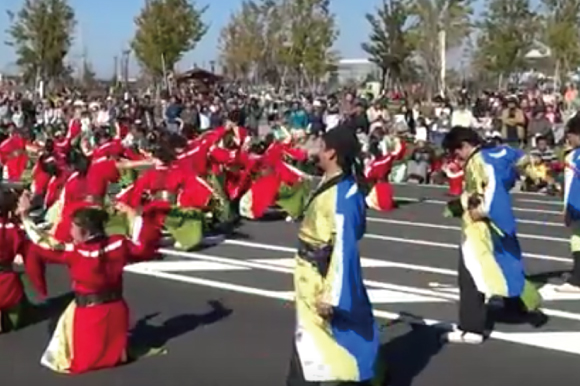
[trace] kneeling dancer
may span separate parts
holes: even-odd
[[[147,243],[135,243],[123,235],[107,235],[104,229],[109,217],[102,208],[88,206],[77,209],[72,218],[71,234],[73,243],[61,244],[39,231],[27,216],[30,203],[24,195],[19,206],[25,230],[32,242],[28,255],[29,263],[35,273],[30,278],[40,294],[47,296],[46,280],[43,274],[45,263],[66,264],[69,268],[75,298],[61,316],[49,344],[42,357],[41,364],[57,372],[77,374],[99,369],[113,367],[129,360],[128,349],[129,309],[123,297],[123,268],[129,264],[150,259],[157,256],[154,251],[157,241],[149,239]],[[134,240],[144,240],[139,235],[135,235]]]

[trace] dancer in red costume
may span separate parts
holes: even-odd
[[[109,185],[118,181],[120,177],[120,169],[133,168],[146,165],[151,165],[152,161],[118,161],[104,157],[92,161],[77,151],[70,154],[69,160],[74,170],[65,183],[59,199],[49,211],[49,220],[53,225],[52,236],[60,242],[70,242],[70,231],[72,216],[79,206],[83,206],[87,202],[101,206],[104,206]]]
[[[60,318],[53,335],[41,359],[41,364],[57,372],[75,374],[116,366],[125,362],[129,359],[128,345],[129,309],[123,297],[123,269],[128,264],[148,260],[156,256],[154,248],[158,243],[154,240],[148,244],[135,243],[126,237],[119,235],[106,235],[107,214],[102,209],[95,207],[78,208],[73,217],[71,232],[73,243],[64,245],[53,242],[49,242],[50,238],[40,232],[26,215],[31,205],[24,194],[19,207],[26,232],[33,243],[30,247],[29,256],[31,269],[34,273],[30,278],[40,294],[47,296],[47,285],[43,274],[45,262],[68,265],[75,298]]]
[[[33,195],[33,206],[47,208],[51,206],[57,198],[58,192],[66,180],[65,164],[64,161],[55,150],[54,142],[49,138],[45,144],[41,154],[34,166],[32,170],[32,178],[31,191]]]
[[[4,179],[12,182],[19,182],[26,168],[28,160],[27,147],[27,141],[18,131],[15,126],[10,126],[10,136],[0,144],[0,162],[4,165],[3,176]]]
[[[30,278],[36,273],[30,270],[27,252],[29,243],[19,221],[18,217],[14,214],[18,197],[16,193],[3,187],[0,190],[0,333],[8,332],[21,327],[26,323],[26,312],[28,304],[23,285],[19,274],[14,270],[13,265],[18,257],[22,258],[25,264],[26,272]]]
[[[258,176],[254,181],[248,191],[243,194],[240,201],[240,214],[244,217],[252,219],[260,219],[271,206],[278,205],[291,218],[296,218],[301,214],[306,197],[309,190],[308,185],[309,179],[307,175],[290,164],[291,161],[306,161],[307,153],[303,150],[294,148],[289,143],[272,142],[261,157],[248,164],[246,170],[248,177],[257,172]]]
[[[460,163],[456,160],[452,159],[443,166],[443,170],[447,178],[449,187],[448,191],[448,195],[455,196],[460,196],[463,190],[463,178],[464,174],[463,169]]]
[[[394,195],[392,187],[388,179],[391,171],[394,160],[394,158],[390,153],[376,158],[369,163],[365,169],[365,177],[368,183],[373,186],[367,195],[366,200],[368,207],[379,211],[390,211],[396,207],[394,199]]]
[[[159,162],[155,167],[146,171],[132,184],[117,195],[117,206],[122,212],[126,207],[134,211],[142,207],[142,220],[151,225],[151,229],[160,234],[164,226],[175,240],[178,248],[186,250],[190,249],[201,242],[203,238],[204,226],[208,220],[209,212],[213,213],[227,210],[227,200],[206,181],[201,177],[181,168],[176,162],[176,157],[172,147],[166,143],[160,143],[154,150],[152,156]]]

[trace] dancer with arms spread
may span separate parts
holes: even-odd
[[[71,231],[72,243],[62,244],[38,230],[28,216],[31,201],[27,194],[22,194],[18,210],[21,215],[24,228],[32,243],[29,248],[28,257],[32,283],[43,297],[47,295],[47,287],[44,271],[46,263],[64,264],[68,266],[75,298],[60,318],[50,342],[41,359],[42,364],[56,372],[77,374],[118,365],[129,360],[128,349],[129,309],[123,297],[123,270],[126,265],[156,257],[155,250],[158,240],[148,239],[149,244],[135,243],[123,235],[107,235],[105,231],[108,215],[102,208],[88,204],[84,207],[79,207],[72,215]],[[143,228],[135,228],[135,232],[147,231]],[[133,240],[143,240],[136,233]]]

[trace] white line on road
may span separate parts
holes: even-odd
[[[535,203],[545,205],[551,205],[563,207],[563,203],[560,201],[550,201],[534,199],[530,199],[516,198],[515,200],[518,202]]]
[[[372,234],[365,234],[364,238],[409,244],[428,246],[435,247],[458,250],[459,247],[458,244],[444,243],[418,239],[411,239]],[[573,261],[569,258],[562,257],[539,254],[529,253],[525,253],[521,254],[525,257],[541,260],[554,261],[567,263]]]
[[[283,291],[271,291],[253,287],[238,285],[231,283],[158,271],[145,270],[142,264],[126,267],[126,270],[138,274],[146,275],[158,278],[213,288],[252,295],[288,301],[293,301],[293,297],[291,292]],[[525,345],[543,348],[544,349],[565,352],[580,355],[580,349],[573,338],[577,336],[578,332],[559,332],[561,339],[553,339],[549,332],[545,333],[508,333],[497,331],[492,331],[489,338]],[[450,328],[457,328],[456,324],[432,319],[425,319],[418,317],[375,309],[374,311],[375,316],[382,319],[395,320],[400,320],[412,324],[420,324],[434,326],[440,326],[445,329]]]
[[[456,226],[444,225],[400,220],[391,219],[387,218],[367,217],[366,220],[370,222],[383,223],[388,224],[399,225],[423,228],[427,228],[447,230],[460,231],[462,227]],[[548,241],[561,242],[569,243],[569,239],[563,238],[540,235],[521,233],[518,232],[518,238]]]
[[[258,263],[250,261],[190,252],[175,251],[168,249],[164,249],[160,252],[172,256],[176,256],[224,264],[230,264],[234,266],[253,268],[268,271],[291,274],[295,271],[291,268],[282,267],[271,264]],[[373,280],[364,280],[364,284],[370,287],[381,288],[419,295],[429,296],[440,299],[455,300],[459,299],[458,295],[450,294],[441,294],[440,292],[421,288],[404,286],[402,285],[382,282]],[[226,240],[225,243],[235,245],[247,247],[278,251],[282,250],[285,252],[295,252],[296,249],[274,245],[235,240]],[[547,315],[561,318],[580,321],[580,314],[565,311],[545,308],[541,310]],[[147,263],[140,263],[145,268]]]
[[[447,205],[448,202],[443,200],[427,199],[422,200],[417,198],[409,197],[396,196],[394,200],[401,200],[419,203],[434,204],[443,205]],[[557,215],[562,216],[562,211],[547,210],[543,209],[536,209],[514,207],[511,208],[515,211],[520,212],[539,213],[553,215]]]
[[[282,273],[292,273],[293,269],[281,269],[275,266],[251,262],[241,261],[238,259],[225,258],[201,254],[167,250],[162,250],[163,253],[192,258],[197,258],[208,261],[227,264],[228,260],[233,265],[247,266],[252,265],[259,269],[281,272]],[[400,285],[370,280],[363,280],[366,286],[397,290],[403,292],[407,292],[419,295],[426,295],[436,297],[442,295],[440,292],[413,287],[404,286]],[[295,252],[295,248],[283,247],[266,244],[234,240],[227,240],[223,243],[254,248],[287,252]],[[576,313],[553,309],[541,309],[546,315],[573,320],[580,321],[580,314]],[[452,299],[457,300],[459,296],[451,294],[446,294],[441,298],[448,299]]]
[[[397,186],[409,186],[429,189],[444,190],[442,189],[448,190],[448,185],[424,184],[398,183],[392,183],[392,185]],[[549,199],[550,196],[546,195],[545,193],[537,192],[528,192],[515,190],[511,190],[511,195],[517,197],[518,195],[531,196],[535,196],[549,198],[545,201],[557,201]]]

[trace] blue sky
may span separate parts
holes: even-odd
[[[84,44],[88,47],[88,55],[99,76],[110,76],[113,72],[113,57],[128,45],[134,31],[133,19],[143,5],[144,0],[69,0],[76,12],[79,29]],[[371,12],[382,0],[332,0],[332,8],[337,17],[341,32],[336,47],[344,58],[364,58],[360,45],[368,37],[369,29],[364,17],[365,13]],[[227,22],[231,13],[240,6],[241,0],[196,0],[199,5],[210,4],[204,19],[211,25],[208,33],[193,52],[188,53],[180,65],[183,70],[196,62],[200,65],[217,57],[217,43],[220,30]],[[4,26],[9,25],[5,9],[19,10],[24,0],[0,0],[0,71],[14,71],[14,56],[10,47],[5,46],[6,36]],[[78,60],[82,52],[79,36],[70,55],[73,60]]]

